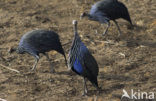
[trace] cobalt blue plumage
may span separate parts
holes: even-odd
[[[118,1],[119,0],[103,0],[99,1],[92,6],[89,14],[84,12],[81,16],[82,17],[87,17],[91,20],[97,21],[103,24],[104,23],[108,24],[107,25],[107,27],[103,34],[103,35],[107,33],[107,31],[110,26],[110,22],[109,22],[110,20],[114,21],[114,22],[116,25],[120,34],[121,34],[121,32],[117,22],[116,19],[121,18],[125,19],[126,20],[132,25],[131,19],[129,15],[128,9],[127,8],[123,3]]]
[[[74,64],[73,69],[79,74],[81,74],[83,72],[83,68],[79,60],[79,59],[76,58],[74,62]]]
[[[87,48],[81,40],[77,32],[77,21],[74,20],[73,22],[74,26],[74,40],[73,40],[71,48],[69,52],[68,65],[69,68],[73,70],[77,74],[82,76],[84,80],[84,96],[87,92],[87,88],[86,81],[87,78],[97,89],[99,89],[97,79],[98,74],[99,70],[98,65],[96,61]]]
[[[39,54],[42,53],[46,56],[49,61],[50,61],[48,54],[45,53],[48,52],[52,50],[54,50],[58,52],[64,56],[65,60],[66,63],[66,57],[64,51],[60,42],[60,40],[58,34],[53,31],[47,30],[34,30],[29,32],[28,32],[22,36],[21,40],[20,41],[19,45],[17,49],[17,53],[22,54],[26,52],[35,57],[35,61],[36,60],[34,65],[32,69],[33,70],[35,69],[37,64],[39,60]],[[51,68],[51,71],[54,72],[53,68]]]
[[[85,47],[84,43],[80,42],[80,44],[79,51],[77,55],[81,56],[80,57],[75,59],[73,68],[77,73],[82,74],[83,70],[83,66],[81,64],[82,62],[81,61],[83,60],[83,56],[84,57],[86,52],[88,52],[88,50],[86,46]]]

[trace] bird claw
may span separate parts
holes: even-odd
[[[87,94],[88,93],[84,92],[83,91],[82,96],[87,96]]]
[[[83,96],[87,96],[88,92],[88,91],[89,90],[85,89],[82,95]]]
[[[103,36],[107,33],[103,33],[102,36]]]
[[[106,31],[101,35],[103,36],[108,32]]]
[[[121,35],[121,31],[118,35],[119,38]]]
[[[37,70],[33,68],[29,70],[31,71],[29,72],[33,72],[33,73]]]

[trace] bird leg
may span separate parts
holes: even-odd
[[[47,59],[50,63],[51,67],[50,65],[51,73],[52,73],[56,72],[55,71],[53,68],[51,61],[47,53],[45,53],[45,55]]]
[[[107,22],[107,27],[103,34],[104,35],[107,33],[108,29],[110,26],[110,22]]]
[[[102,90],[101,87],[96,87],[98,95],[99,94],[100,94]]]
[[[121,35],[121,31],[119,26],[117,22],[118,21],[113,20],[119,32],[119,36],[118,34],[119,37]]]
[[[86,79],[87,78],[83,77],[83,83],[84,89],[83,96],[85,96],[86,95],[88,91],[86,83]]]
[[[31,68],[32,71],[36,70],[36,67],[39,60],[39,56],[37,54],[35,57],[35,63],[32,69]]]

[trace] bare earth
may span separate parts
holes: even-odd
[[[84,11],[89,11],[90,6],[99,0],[1,0],[0,3],[0,64],[4,65],[11,68],[19,70],[21,74],[9,70],[0,65],[0,98],[5,99],[8,101],[94,101],[116,101],[120,101],[124,88],[129,94],[131,89],[149,92],[155,92],[155,99],[156,97],[156,0],[120,0],[128,7],[131,17],[133,23],[136,27],[132,30],[127,28],[128,23],[121,19],[118,20],[122,33],[120,37],[120,41],[116,41],[118,38],[118,32],[115,25],[112,21],[111,26],[106,36],[101,35],[106,27],[101,26],[98,22],[90,21],[86,19],[79,20],[80,14]],[[98,78],[99,85],[102,89],[100,94],[97,93],[95,88],[88,82],[89,91],[88,96],[82,96],[83,87],[82,84],[83,82],[81,77],[72,72],[68,71],[64,61],[63,56],[53,51],[49,52],[50,57],[53,62],[53,66],[56,72],[55,74],[50,73],[50,65],[46,58],[42,54],[36,72],[31,74],[30,70],[34,62],[34,58],[28,54],[20,55],[15,53],[9,54],[8,51],[10,47],[17,47],[21,36],[28,31],[35,29],[48,29],[56,31],[60,36],[62,44],[71,41],[73,38],[73,29],[72,20],[78,20],[78,29],[83,41],[97,60],[100,70]],[[64,46],[67,55],[72,43]],[[94,33],[97,29],[98,34]],[[135,101],[133,100],[123,100],[126,101]],[[148,101],[146,100],[138,100],[141,101]]]

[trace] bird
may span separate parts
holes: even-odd
[[[119,32],[119,36],[121,35],[121,31],[117,21],[115,20],[121,18],[122,18],[130,23],[131,26],[133,26],[128,10],[126,6],[121,2],[117,0],[102,0],[97,2],[93,5],[92,6],[90,12],[90,13],[83,12],[80,17],[82,19],[83,17],[87,17],[91,20],[100,22],[101,24],[105,24],[103,23],[107,24],[107,28],[105,30],[102,35],[105,35],[107,33],[108,29],[110,26],[110,20],[112,20],[115,24]]]
[[[97,75],[98,77],[99,68],[97,63],[95,59],[89,51],[87,47],[85,45],[81,40],[79,34],[78,36],[77,25],[78,22],[75,20],[73,20],[74,30],[74,39],[73,39],[71,47],[69,51],[68,58],[68,62],[67,60],[68,66],[68,68],[77,74],[83,77],[83,86],[84,88],[83,95],[86,95],[88,91],[86,83],[87,78],[98,91],[99,91],[100,87],[98,86]]]
[[[67,65],[67,62],[64,50],[62,47],[59,37],[59,35],[55,32],[50,30],[36,29],[38,30],[33,30],[28,32],[23,35],[21,39],[17,48],[16,47],[16,51],[18,54],[22,54],[27,53],[31,55],[35,58],[35,62],[33,68],[30,70],[34,71],[36,68],[38,62],[40,58],[39,54],[41,53],[45,55],[47,58],[49,62],[50,60],[50,59],[47,52],[52,51],[50,50],[54,50],[63,55],[66,63]],[[52,66],[51,67],[51,72],[54,72],[54,70]],[[52,65],[51,62],[50,64]]]

